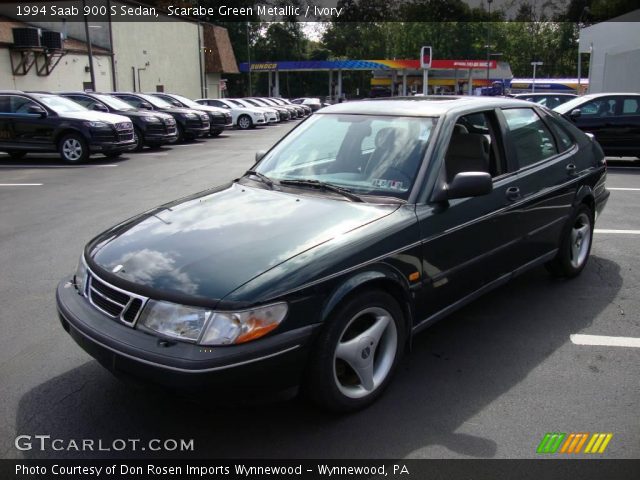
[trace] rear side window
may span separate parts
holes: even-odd
[[[554,140],[551,134],[538,115],[533,109],[524,108],[502,110],[509,130],[509,137],[512,145],[515,150],[519,168],[523,168],[549,158],[557,153]]]
[[[640,102],[635,98],[624,98],[623,103],[622,111],[622,115],[640,115]]]
[[[552,116],[548,115],[546,118],[548,121],[549,126],[555,136],[557,140],[557,145],[560,152],[563,152],[569,149],[573,146],[575,142],[572,136],[568,133],[567,129],[563,126],[559,120]]]
[[[138,98],[134,96],[124,95],[116,95],[116,97],[124,101],[137,108],[141,108],[140,107],[144,102]]]

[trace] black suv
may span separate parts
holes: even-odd
[[[147,110],[138,109],[119,99],[109,95],[99,93],[79,92],[60,92],[58,95],[68,98],[91,110],[106,112],[126,116],[132,121],[134,129],[134,138],[135,146],[134,151],[141,151],[145,145],[153,148],[176,141],[178,136],[175,119],[170,115],[159,112],[151,112]]]
[[[170,114],[177,121],[178,141],[188,140],[207,135],[210,129],[210,124],[208,115],[202,111],[176,107],[157,97],[141,93],[118,92],[114,92],[109,94],[122,100],[137,108]]]
[[[217,136],[226,128],[231,128],[233,125],[232,114],[221,108],[200,104],[192,100],[177,94],[159,93],[154,92],[150,94],[163,100],[176,107],[185,108],[202,111],[208,113],[210,124],[210,134],[213,138]]]
[[[102,153],[108,157],[114,157],[134,148],[133,125],[127,117],[101,112],[91,111],[73,101],[56,95],[41,93],[27,93],[20,91],[0,91],[0,151],[7,152],[13,159],[19,159],[30,152],[59,152],[63,160],[73,163],[86,161],[92,153]]]

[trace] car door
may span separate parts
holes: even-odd
[[[13,134],[13,140],[21,149],[48,150],[54,148],[54,136],[57,120],[53,118],[54,114],[48,111],[41,105],[30,98],[22,95],[9,95],[10,111],[9,117]],[[30,112],[30,107],[37,107],[44,113],[43,115]]]
[[[9,95],[0,94],[0,152],[4,149],[8,149],[13,146],[15,146],[17,141],[14,130],[13,119],[11,104],[11,99]]]
[[[616,126],[616,134],[615,149],[617,153],[633,156],[640,156],[640,96],[619,96],[617,104],[618,108],[616,115],[612,120]]]
[[[616,126],[613,121],[617,106],[617,99],[613,96],[603,96],[592,100],[580,106],[579,109],[581,113],[574,121],[579,128],[585,132],[592,133],[605,151],[615,149],[617,141],[617,137]]]
[[[517,163],[517,174],[520,193],[514,205],[519,210],[519,217],[525,238],[523,244],[523,264],[539,261],[549,260],[554,255],[563,228],[570,213],[579,183],[577,182],[582,172],[588,166],[578,160],[578,148],[575,141],[559,121],[540,109],[519,107],[500,110],[507,128],[505,146]]]
[[[463,116],[446,123],[451,127],[448,133],[442,132],[445,153],[439,161],[439,181],[449,182],[453,174],[465,171],[484,171],[492,174],[493,188],[489,194],[473,197],[426,203],[415,205],[423,246],[424,294],[420,296],[417,306],[424,318],[432,318],[444,312],[453,304],[467,300],[507,278],[509,273],[522,262],[519,250],[522,235],[518,212],[514,207],[514,194],[518,188],[518,178],[504,150],[503,129],[494,109]]]

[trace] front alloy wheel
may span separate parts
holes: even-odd
[[[325,409],[342,412],[352,411],[363,408],[374,401],[380,396],[392,377],[404,348],[404,326],[403,313],[396,300],[390,295],[382,291],[375,290],[358,294],[347,301],[328,319],[324,330],[320,335],[312,353],[302,389],[309,399]]]
[[[80,163],[86,161],[89,157],[89,150],[83,137],[78,134],[69,134],[62,138],[59,144],[60,156],[66,161],[70,163]]]
[[[252,126],[252,122],[251,118],[247,115],[241,115],[238,120],[238,124],[239,128],[243,130],[250,129]]]

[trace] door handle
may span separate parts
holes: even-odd
[[[510,201],[514,201],[520,198],[520,189],[517,187],[510,187],[508,188],[507,188],[505,193],[508,200]]]
[[[568,175],[574,175],[577,173],[577,169],[575,164],[571,163],[566,166],[566,170]]]

